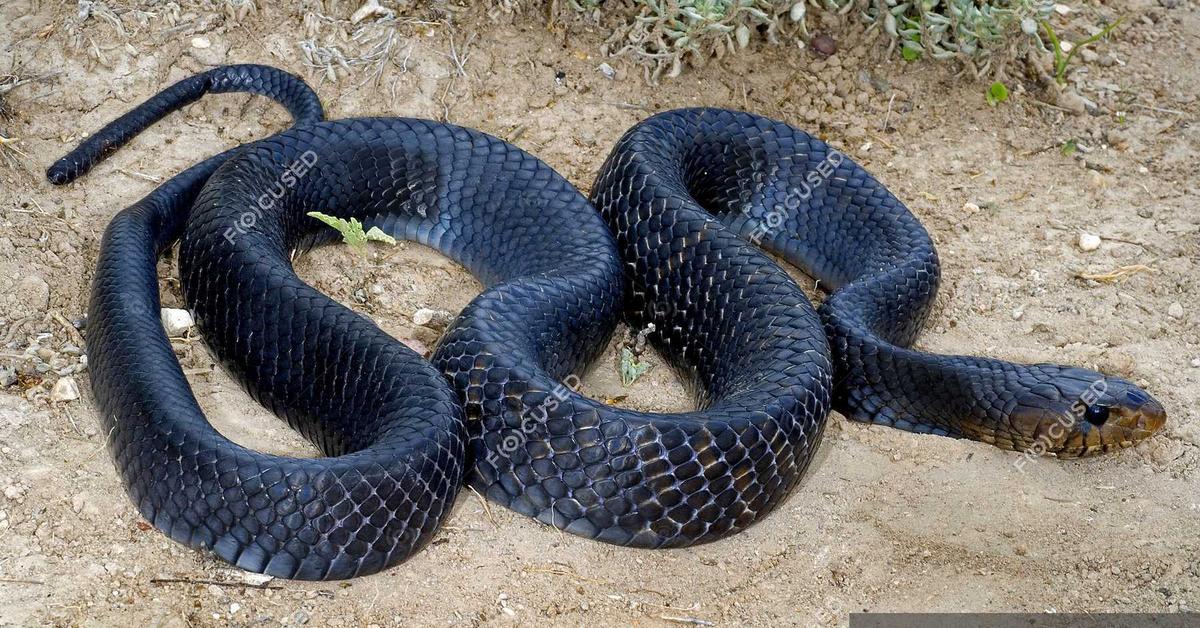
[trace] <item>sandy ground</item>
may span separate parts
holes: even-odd
[[[0,5],[0,71],[47,76],[10,92],[11,119],[0,121],[30,169],[0,164],[0,364],[22,374],[0,397],[0,624],[291,625],[737,624],[844,624],[851,610],[1173,611],[1200,608],[1200,310],[1197,158],[1200,154],[1200,14],[1194,1],[1120,0],[1105,11],[1127,15],[1127,25],[1075,74],[1080,90],[1099,107],[1079,117],[1052,107],[1036,84],[1010,78],[1014,99],[993,109],[983,102],[984,85],[943,66],[899,62],[856,24],[827,24],[844,51],[825,61],[795,47],[765,48],[652,87],[619,61],[615,81],[598,72],[600,32],[587,24],[547,26],[544,16],[457,11],[453,23],[429,8],[392,30],[395,60],[371,83],[367,65],[335,77],[308,66],[298,42],[310,37],[348,52],[367,46],[350,38],[349,3],[325,2],[326,20],[298,9],[265,8],[241,17],[200,6],[156,7],[149,16],[118,10],[123,32],[99,12],[81,21],[74,6],[16,0]],[[1018,455],[981,444],[853,424],[835,415],[808,478],[779,510],[748,532],[708,546],[661,552],[627,550],[568,536],[465,493],[432,546],[407,563],[375,576],[330,585],[276,581],[254,587],[210,556],[175,544],[143,522],[125,497],[104,447],[72,323],[82,317],[99,234],[112,214],[199,158],[283,128],[285,114],[260,98],[211,96],[159,124],[73,186],[53,188],[38,173],[69,146],[173,80],[222,62],[267,62],[311,78],[333,118],[375,114],[444,118],[510,139],[541,157],[586,191],[609,147],[628,126],[657,110],[703,104],[752,110],[808,128],[855,156],[906,202],[934,234],[944,263],[944,285],[922,349],[1086,365],[1129,377],[1159,397],[1171,416],[1163,433],[1119,455],[1080,461],[1039,460],[1017,470]],[[377,263],[363,264],[342,248],[321,250],[300,262],[301,274],[341,301],[368,313],[397,338],[432,346],[438,336],[410,320],[418,307],[461,309],[479,287],[459,266],[415,244],[402,244]],[[239,442],[274,452],[311,455],[313,449],[246,397],[214,364],[199,337],[175,341],[201,403],[219,429]],[[639,408],[684,409],[690,403],[672,373],[660,364],[630,389],[620,387],[611,351],[586,379],[586,392]],[[78,400],[51,402],[49,393],[60,377],[72,377],[83,391]],[[179,305],[174,263],[161,265],[165,304]],[[1140,264],[1149,268],[1111,283],[1078,277]],[[1085,253],[1076,244],[1081,231],[1103,236],[1100,249]],[[1066,22],[1077,35],[1096,16],[1094,5]],[[1059,149],[1070,139],[1081,148],[1072,156]]]

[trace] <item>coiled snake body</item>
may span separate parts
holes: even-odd
[[[95,272],[87,332],[92,384],[119,472],[143,516],[172,537],[249,570],[293,578],[332,579],[372,573],[397,563],[428,542],[466,479],[488,498],[572,533],[623,545],[666,548],[710,541],[743,529],[767,514],[796,486],[818,445],[828,411],[915,431],[979,439],[1010,449],[1042,448],[1069,457],[1132,445],[1162,425],[1164,411],[1131,383],[1082,369],[927,354],[908,348],[928,315],[940,274],[929,235],[896,198],[852,160],[797,129],[756,115],[715,109],[674,110],[646,119],[622,137],[594,184],[591,203],[547,165],[505,141],[454,125],[396,117],[325,121],[316,95],[300,79],[270,67],[245,65],[218,68],[178,83],[99,132],[48,170],[50,181],[66,184],[156,120],[209,92],[248,91],[284,103],[296,121],[287,131],[206,159],[117,215],[106,230]],[[427,362],[363,318],[300,281],[290,267],[292,253],[328,240],[332,232],[305,215],[315,210],[429,245],[464,264],[486,287],[458,316]],[[251,452],[216,433],[200,411],[159,322],[156,257],[179,238],[181,286],[209,345],[251,394],[319,446],[325,458],[298,459]],[[648,338],[696,394],[698,410],[681,414],[637,413],[589,399],[561,384],[600,354],[621,318],[650,332]],[[752,242],[801,267],[832,292],[817,314],[791,278]]]

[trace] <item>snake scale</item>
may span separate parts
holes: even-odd
[[[70,182],[152,123],[209,92],[251,92],[284,104],[295,120],[286,131],[203,160],[116,215],[104,233],[93,281],[87,329],[92,385],[114,458],[130,497],[147,520],[179,542],[205,548],[241,568],[287,578],[338,579],[373,573],[400,562],[429,542],[465,482],[496,502],[568,532],[616,544],[648,548],[677,547],[715,540],[750,526],[775,508],[798,483],[817,448],[831,407],[855,420],[984,441],[1015,451],[1038,446],[1061,456],[1080,456],[1126,447],[1152,434],[1165,420],[1161,406],[1130,382],[1078,368],[929,354],[909,348],[928,316],[939,282],[939,263],[929,234],[899,200],[851,159],[801,130],[757,115],[718,109],[684,109],[652,115],[624,134],[606,161],[588,199],[542,161],[497,137],[450,124],[403,118],[326,119],[316,95],[301,79],[273,67],[223,66],[178,82],[93,135],[46,172],[53,184]],[[428,362],[367,320],[301,281],[291,268],[294,255],[337,235],[306,215],[314,210],[433,247],[468,268],[485,288],[453,321]],[[263,454],[229,441],[211,426],[198,406],[159,320],[158,257],[178,241],[182,292],[214,354],[251,394],[315,444],[324,457],[305,459]],[[589,399],[562,382],[575,380],[603,350],[621,320],[640,330],[695,394],[697,411],[675,414],[636,412]],[[817,311],[769,253],[803,269],[830,293]]]

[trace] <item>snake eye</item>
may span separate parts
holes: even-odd
[[[1100,405],[1091,405],[1085,410],[1084,417],[1088,423],[1097,426],[1103,425],[1109,417],[1110,410],[1109,407]]]

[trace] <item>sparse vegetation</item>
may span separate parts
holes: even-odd
[[[1054,55],[1054,78],[1060,85],[1066,83],[1066,72],[1072,58],[1084,48],[1108,37],[1122,22],[1123,18],[1119,18],[1110,24],[1101,28],[1098,32],[1087,38],[1077,41],[1061,41],[1057,34],[1048,21],[1043,20],[1041,24]]]
[[[700,65],[747,48],[754,39],[761,39],[773,44],[805,44],[812,38],[808,22],[817,20],[817,14],[858,19],[885,33],[903,58],[910,61],[925,58],[962,61],[980,75],[996,68],[1023,50],[1037,44],[1037,25],[1049,15],[1052,5],[1042,0],[922,0],[918,2],[899,0],[629,0],[601,4],[593,0],[573,0],[563,4],[598,21],[604,21],[612,31],[602,52],[635,59],[644,67],[648,81],[679,74],[686,64]]]

